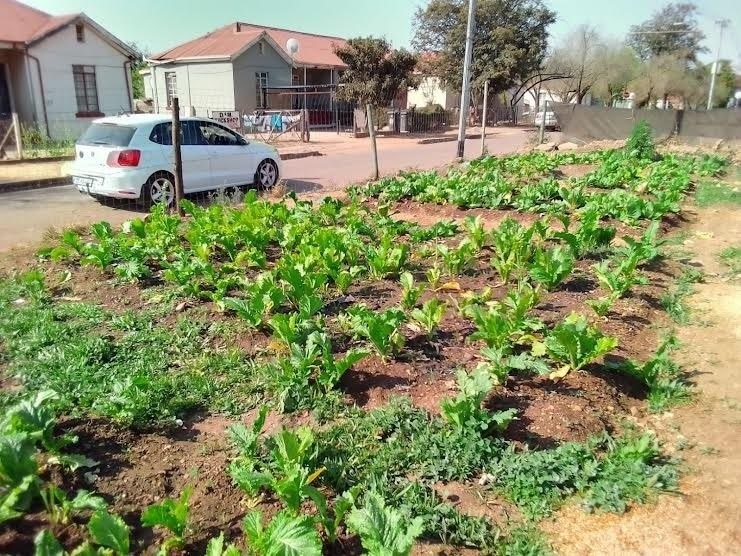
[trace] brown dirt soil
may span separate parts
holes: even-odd
[[[693,323],[679,328],[678,335],[683,346],[677,358],[693,373],[698,392],[695,403],[664,414],[637,419],[640,423],[656,431],[670,452],[675,452],[684,459],[689,473],[680,483],[680,496],[662,496],[652,505],[633,508],[624,516],[586,514],[574,506],[567,507],[542,526],[558,552],[564,554],[670,554],[675,555],[714,554],[733,555],[741,553],[741,355],[741,284],[725,281],[717,257],[720,251],[741,238],[741,212],[730,208],[697,209],[684,247],[694,252],[693,258],[706,272],[706,283],[697,284],[691,300]]]

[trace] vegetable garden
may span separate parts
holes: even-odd
[[[659,440],[639,427],[626,425],[626,416],[663,410],[692,396],[682,369],[672,359],[671,315],[661,301],[675,278],[698,279],[666,254],[667,233],[681,224],[681,205],[700,176],[721,176],[727,161],[714,155],[684,156],[655,153],[648,129],[639,125],[624,150],[488,157],[440,173],[411,172],[352,189],[349,200],[328,199],[315,205],[292,196],[275,203],[249,192],[241,206],[187,204],[183,220],[160,209],[115,229],[103,221],[86,230],[65,230],[32,258],[16,257],[0,285],[0,324],[3,418],[0,425],[0,553],[54,554],[180,553],[217,555],[408,554],[414,545],[451,545],[497,554],[541,554],[550,550],[536,523],[572,499],[588,511],[616,513],[678,487],[678,463],[662,454]],[[434,217],[443,204],[456,219]],[[576,164],[585,170],[568,178],[564,170]]]

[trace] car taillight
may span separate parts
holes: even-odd
[[[119,167],[135,167],[139,164],[141,156],[141,151],[136,149],[129,149],[127,150],[111,152],[108,156],[107,163],[108,166]]]

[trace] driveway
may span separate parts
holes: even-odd
[[[79,194],[74,187],[68,185],[41,189],[0,194],[0,252],[16,246],[37,244],[49,228],[60,229],[75,226],[84,226],[103,219],[116,225],[143,213],[130,205],[106,206]],[[370,149],[367,141],[358,140],[351,148],[322,156],[288,160],[283,163],[283,176],[288,182],[288,187],[302,198],[318,199],[341,193],[348,184],[362,182],[368,179],[372,171]],[[422,145],[412,140],[393,138],[381,138],[378,142],[380,173],[387,175],[406,169],[430,169],[442,167],[455,158],[456,142],[447,142]],[[487,141],[487,150],[494,155],[515,152],[527,144],[528,132],[520,129],[495,129]],[[466,140],[466,158],[475,158],[480,152],[480,139]]]

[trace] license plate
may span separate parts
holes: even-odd
[[[88,187],[93,184],[93,179],[91,178],[75,176],[74,178],[73,176],[73,184],[77,186]]]

